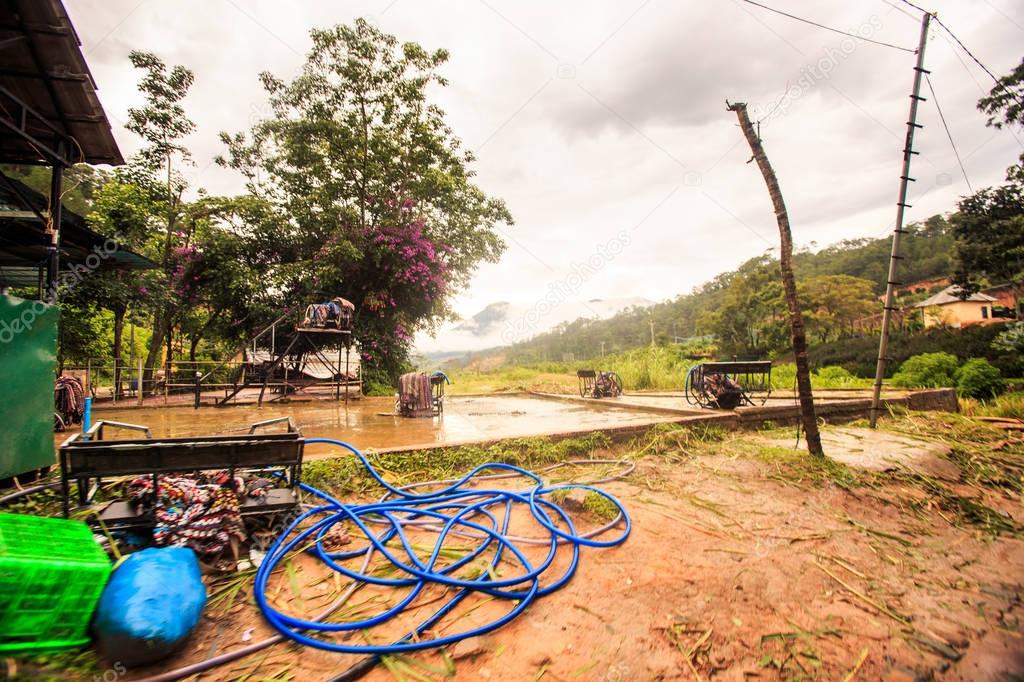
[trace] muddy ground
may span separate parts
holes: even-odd
[[[1011,434],[955,416],[912,415],[887,422],[886,427],[922,443],[941,441],[947,447],[923,448],[942,461],[930,474],[815,464],[804,454],[777,446],[786,433],[700,434],[668,426],[635,443],[594,451],[590,457],[637,457],[639,467],[629,478],[601,485],[624,502],[634,523],[626,544],[610,549],[583,549],[579,571],[567,587],[536,602],[517,620],[490,635],[448,649],[392,659],[363,678],[369,680],[657,680],[709,679],[1009,680],[1024,679],[1024,640],[1020,626],[1024,555],[1018,522],[1024,519],[1020,490],[1024,445]],[[248,584],[215,601],[186,651],[160,665],[118,679],[137,679],[244,646],[272,633],[251,603]],[[263,652],[202,675],[201,680],[326,680],[359,659],[280,643]],[[274,604],[298,614],[313,614],[334,598],[342,587],[318,562],[298,556],[291,570],[277,575],[268,591]],[[466,602],[436,630],[446,635],[507,612],[509,603],[475,598]],[[347,618],[395,603],[402,593],[367,588],[352,596]],[[424,618],[442,595],[436,591],[421,597],[406,624]],[[397,622],[394,628],[335,640],[385,642],[402,628]],[[576,510],[582,526],[600,525],[599,511]],[[857,431],[838,439],[856,452]],[[529,520],[517,515],[514,526],[525,531]]]

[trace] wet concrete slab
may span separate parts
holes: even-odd
[[[484,396],[452,396],[447,399],[443,417],[412,419],[392,415],[395,401],[391,398],[367,398],[349,403],[326,401],[231,406],[223,408],[203,407],[196,409],[188,407],[104,409],[94,412],[94,420],[103,419],[148,425],[156,436],[190,436],[246,432],[251,422],[291,415],[306,437],[338,438],[364,450],[402,449],[461,444],[512,438],[638,427],[673,420],[673,415],[630,406],[550,400],[524,395],[488,395]],[[327,455],[333,450],[329,446],[310,445],[307,456]],[[60,442],[70,434],[58,434]]]
[[[631,393],[616,399],[585,399],[575,395],[526,393],[448,396],[444,416],[411,420],[394,415],[394,398],[365,398],[347,403],[330,400],[241,405],[218,408],[204,405],[198,409],[189,406],[102,408],[94,411],[94,418],[148,425],[156,436],[189,436],[244,433],[253,422],[291,415],[307,437],[337,438],[367,451],[403,451],[442,446],[488,443],[510,438],[537,436],[566,437],[602,430],[615,438],[629,437],[651,425],[666,422],[686,424],[714,423],[726,428],[750,427],[769,421],[776,424],[795,423],[800,414],[795,399],[780,396],[762,406],[744,407],[733,411],[701,409],[688,405],[682,392]],[[819,391],[815,399],[818,416],[831,421],[846,421],[867,416],[870,405],[869,391]],[[957,410],[956,394],[950,388],[907,392],[885,392],[885,403],[921,410]],[[335,449],[324,445],[308,446],[307,457],[329,456]],[[58,445],[71,434],[54,434]]]

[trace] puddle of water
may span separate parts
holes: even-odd
[[[222,408],[204,407],[197,410],[191,407],[105,409],[93,411],[93,420],[113,420],[149,426],[155,436],[188,436],[245,433],[252,422],[291,415],[306,437],[324,437],[343,440],[361,449],[402,447],[553,434],[562,432],[649,424],[669,420],[673,416],[605,405],[589,405],[519,396],[457,396],[446,399],[444,416],[436,418],[410,419],[390,415],[394,406],[393,398],[366,398],[348,403],[320,401],[285,404],[245,405]],[[312,456],[333,451],[325,446],[309,446],[307,453]],[[58,434],[58,444],[70,434]]]

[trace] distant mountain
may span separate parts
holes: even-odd
[[[535,336],[549,331],[560,325],[580,319],[600,320],[609,318],[627,309],[653,305],[654,301],[641,297],[610,299],[593,299],[586,301],[569,301],[551,305],[545,300],[531,306],[503,301],[492,303],[470,317],[442,328],[435,338],[418,338],[417,350],[430,357],[482,350],[523,342]]]
[[[618,314],[595,321],[583,320],[573,321],[502,350],[504,361],[511,366],[572,356],[578,359],[598,357],[606,353],[618,353],[651,343],[652,328],[657,345],[696,339],[715,333],[716,315],[733,297],[752,304],[757,291],[760,273],[767,272],[771,280],[777,275],[777,262],[763,255],[741,264],[736,270],[722,273],[689,293],[647,307],[624,310]],[[797,280],[825,275],[846,275],[870,281],[874,286],[874,294],[879,296],[885,291],[891,248],[890,238],[866,238],[845,240],[816,250],[801,248],[794,253],[794,267]],[[950,255],[953,250],[953,238],[947,220],[938,214],[920,223],[908,223],[902,249],[904,257],[900,265],[900,280],[910,283],[948,276],[951,268]],[[759,321],[742,314],[745,307],[734,307],[730,323],[736,328],[749,329]],[[733,283],[751,282],[749,290],[741,286],[733,291]],[[731,349],[727,351],[743,354],[748,351]]]

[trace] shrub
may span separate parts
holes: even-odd
[[[958,361],[954,355],[942,352],[920,354],[909,358],[902,364],[892,380],[893,385],[900,387],[913,388],[930,388],[951,387],[957,385],[954,377],[958,368]]]
[[[1009,325],[992,340],[991,347],[996,350],[1013,353],[1019,353],[1024,352],[1024,322],[1019,322]]]
[[[961,362],[973,357],[985,357],[1006,376],[1024,376],[1024,354],[994,346],[993,341],[1004,329],[1005,325],[994,324],[990,325],[971,325],[962,329],[933,328],[920,333],[893,332],[887,354],[895,359],[887,365],[887,376],[892,376],[901,362],[921,353],[946,352],[957,356]],[[860,377],[874,377],[879,342],[877,333],[843,339],[811,348],[810,355],[816,366],[840,365]]]
[[[392,396],[396,393],[396,389],[391,385],[374,381],[364,382],[364,393],[368,396]]]
[[[987,400],[995,397],[1002,389],[1001,372],[986,360],[982,358],[972,358],[956,371],[955,376],[957,382],[956,386],[958,394],[963,397],[969,397],[981,400]]]
[[[863,384],[864,380],[857,377],[844,367],[838,366],[829,366],[820,368],[815,374],[815,382],[816,387],[827,388],[850,388],[859,386]]]

